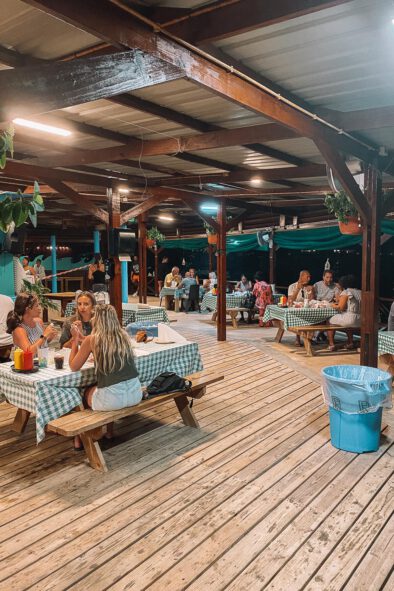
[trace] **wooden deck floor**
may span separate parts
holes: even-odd
[[[194,404],[203,431],[180,426],[174,403],[162,405],[160,413],[146,413],[118,425],[118,445],[105,452],[110,472],[103,475],[92,471],[63,438],[52,436],[36,448],[32,424],[21,438],[9,431],[14,412],[7,404],[0,405],[0,589],[73,590],[194,590],[340,590],[369,591],[394,589],[393,562],[393,479],[394,457],[392,415],[388,413],[381,447],[377,453],[360,455],[338,451],[330,445],[327,415],[318,383],[246,342],[217,343],[212,336],[189,332],[200,343],[205,365],[225,372],[225,381],[209,389],[207,396]]]

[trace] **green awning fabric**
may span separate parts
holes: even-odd
[[[341,234],[337,225],[329,227],[303,230],[290,230],[276,231],[274,237],[275,244],[283,248],[301,250],[326,250],[348,248],[361,243],[363,237],[359,236],[345,235]],[[227,252],[230,253],[236,252],[261,251],[268,251],[268,243],[261,247],[258,244],[256,234],[240,234],[242,235],[227,236]],[[208,245],[207,238],[195,238],[193,239],[184,239],[166,240],[161,245],[166,249],[199,250],[206,249]],[[382,234],[387,234],[394,235],[394,220],[383,220],[381,230]]]
[[[268,244],[262,247],[258,245],[256,234],[242,234],[235,236],[227,236],[226,245],[227,253],[240,252],[245,252],[255,250],[263,251],[268,250]],[[199,250],[207,249],[208,245],[207,238],[193,238],[191,239],[184,239],[166,240],[160,245],[166,249]]]

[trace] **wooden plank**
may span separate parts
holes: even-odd
[[[325,127],[303,113],[280,101],[274,96],[218,65],[212,63],[176,42],[154,32],[145,24],[137,20],[118,6],[99,3],[95,0],[85,0],[82,8],[76,0],[26,0],[27,2],[56,17],[85,30],[107,42],[117,46],[121,45],[139,49],[176,67],[180,65],[189,79],[246,108],[270,118],[289,128],[297,134],[313,139],[321,137],[346,153],[351,153],[367,162],[371,161],[377,153],[375,149],[370,150],[353,139]],[[100,161],[108,161],[107,157]],[[176,149],[170,152],[181,151]]]
[[[182,418],[183,422],[186,426],[194,427],[195,428],[199,428],[199,424],[192,410],[189,405],[189,402],[186,396],[177,396],[179,397],[174,397],[174,401]]]
[[[101,208],[95,206],[92,202],[87,200],[76,192],[63,182],[59,180],[47,179],[46,181],[54,190],[68,198],[81,209],[87,212],[102,222],[108,224],[109,217],[107,212]]]
[[[18,117],[29,116],[89,102],[160,83],[180,78],[183,74],[180,69],[134,49],[102,56],[88,57],[69,62],[43,63],[0,72],[0,120],[5,121]]]
[[[28,411],[24,409],[18,408],[15,417],[13,424],[11,428],[14,431],[18,433],[22,433],[25,429],[31,413]]]

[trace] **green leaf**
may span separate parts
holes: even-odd
[[[26,221],[28,213],[29,212],[25,210],[23,206],[22,200],[18,201],[16,201],[13,205],[13,220],[15,223],[15,227],[19,227]]]
[[[28,215],[32,224],[36,229],[37,226],[37,214],[35,210],[34,209],[34,213],[30,210]]]
[[[0,215],[0,230],[5,233],[9,232],[8,231],[9,226],[6,224],[5,224]]]
[[[11,222],[13,218],[13,207],[12,203],[6,202],[4,203],[3,203],[0,212],[1,210],[1,220],[4,224],[9,225]]]

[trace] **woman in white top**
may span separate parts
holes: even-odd
[[[347,335],[348,341],[346,345],[347,349],[354,349],[353,335],[353,331],[345,328],[351,326],[361,326],[361,291],[356,288],[356,278],[352,275],[348,275],[340,278],[338,282],[341,292],[337,303],[331,305],[340,312],[329,319],[329,324],[339,325],[343,327]],[[335,346],[334,341],[335,331],[328,331],[329,347],[330,351],[335,351]]]
[[[41,317],[42,310],[39,301],[35,295],[23,293],[16,297],[13,311],[10,311],[7,318],[7,333],[12,334],[14,345],[20,348],[24,351],[31,351],[35,355],[40,347],[44,347],[57,336],[57,330],[50,324],[45,329]]]

